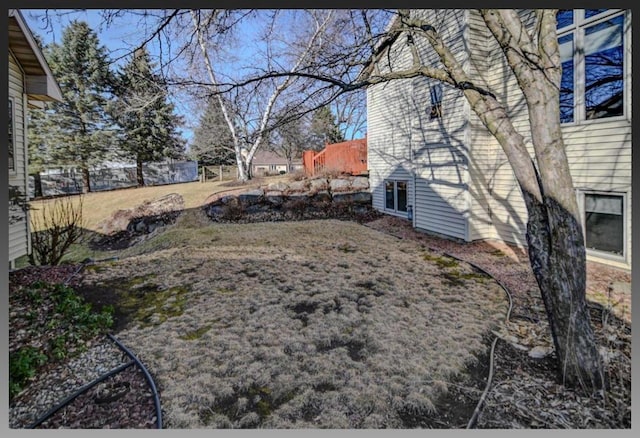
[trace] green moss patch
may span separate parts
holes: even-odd
[[[456,267],[460,264],[456,260],[450,257],[442,256],[437,256],[429,254],[424,254],[423,257],[424,260],[434,262],[439,266],[437,267],[444,268]]]
[[[181,336],[180,335],[180,339],[190,341],[199,339],[206,333],[211,329],[211,325],[207,325],[205,326],[197,329],[186,333],[185,335]]]

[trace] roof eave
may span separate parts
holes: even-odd
[[[61,90],[42,52],[38,46],[32,33],[25,21],[21,13],[18,9],[9,9],[8,18],[13,18],[20,29],[27,43],[32,55],[37,61],[42,71],[42,74],[26,74],[26,87],[25,91],[31,101],[62,101],[63,98]],[[24,55],[18,52],[14,54],[19,62]],[[8,46],[11,48],[11,39]]]

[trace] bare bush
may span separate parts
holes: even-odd
[[[82,211],[84,198],[81,194],[77,203],[71,197],[57,198],[51,203],[42,203],[40,208],[32,207],[32,213],[30,217],[31,227],[32,251],[29,256],[30,263],[34,265],[58,265],[65,254],[73,243],[80,242],[84,235],[84,223]]]

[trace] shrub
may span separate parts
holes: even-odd
[[[87,348],[85,341],[105,331],[113,325],[114,306],[105,306],[98,312],[92,310],[92,305],[88,303],[70,287],[60,284],[52,284],[41,282],[35,282],[21,292],[24,305],[31,310],[22,315],[12,316],[18,320],[9,324],[23,327],[29,336],[21,341],[22,345],[9,353],[10,368],[9,379],[10,399],[19,393],[45,364],[71,357]],[[38,349],[32,345],[39,345]]]
[[[84,234],[84,224],[82,212],[83,202],[82,194],[76,206],[71,197],[57,198],[50,204],[42,203],[40,213],[37,208],[32,208],[31,223],[32,252],[29,256],[29,262],[33,265],[58,265],[65,254],[73,243],[80,242]]]
[[[20,392],[28,380],[33,378],[38,368],[46,363],[47,357],[36,348],[31,346],[24,346],[14,352],[9,354],[9,389],[10,399]]]

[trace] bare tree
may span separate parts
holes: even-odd
[[[240,181],[245,181],[250,178],[251,163],[255,153],[263,143],[265,137],[272,128],[270,122],[279,98],[298,78],[294,75],[288,75],[281,78],[262,82],[263,85],[269,83],[272,87],[272,91],[262,105],[261,113],[255,127],[251,132],[246,128],[244,139],[236,128],[232,115],[220,94],[219,83],[208,52],[207,43],[207,24],[215,21],[217,16],[221,15],[222,11],[214,10],[208,18],[203,20],[198,11],[192,11],[193,23],[212,88],[218,99],[233,139]],[[299,53],[292,57],[293,61],[287,73],[294,73],[302,70],[305,66],[305,61],[310,58],[323,35],[332,17],[332,12],[310,11],[310,15],[314,24],[313,31]],[[265,37],[267,70],[271,70],[280,60],[274,57],[272,45],[275,20],[272,19],[272,25],[268,27]],[[248,113],[244,113],[244,126],[249,127],[252,121],[245,117]],[[260,94],[252,94],[255,99]]]

